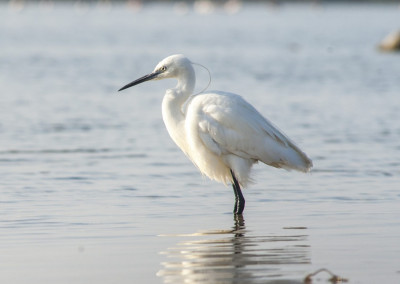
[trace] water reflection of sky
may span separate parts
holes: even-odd
[[[234,16],[216,10],[205,17],[189,9],[186,15],[177,16],[170,5],[146,4],[135,14],[124,5],[114,5],[107,13],[92,2],[87,7],[56,3],[51,11],[30,1],[19,12],[0,1],[1,82],[0,109],[0,200],[2,212],[0,236],[0,283],[100,283],[159,283],[163,280],[197,282],[206,277],[220,277],[222,283],[240,282],[238,277],[251,276],[244,283],[299,282],[308,274],[325,268],[356,283],[400,283],[399,209],[400,157],[400,67],[398,54],[381,53],[375,48],[382,38],[399,26],[399,5],[361,5],[331,4],[316,8],[307,4],[285,5],[273,9],[262,5],[246,5]],[[115,92],[123,83],[149,72],[160,59],[177,52],[183,52],[194,61],[204,64],[212,73],[212,89],[232,91],[242,95],[297,142],[313,159],[315,168],[310,175],[274,170],[261,165],[256,166],[255,184],[247,191],[246,228],[231,228],[231,189],[204,179],[169,138],[161,117],[160,105],[165,89],[174,86],[172,80],[144,85],[124,95]],[[199,68],[197,92],[208,83],[208,75]],[[170,237],[148,237],[163,233],[193,233],[205,228],[208,232]],[[155,275],[161,263],[165,263],[159,277]],[[308,228],[282,229],[290,225]],[[208,231],[215,228],[229,231]]]
[[[166,283],[264,283],[280,281],[287,283],[303,283],[299,276],[305,275],[304,267],[311,263],[310,254],[310,249],[305,232],[305,228],[288,228],[288,234],[258,236],[247,230],[243,218],[236,216],[233,227],[227,230],[215,230],[183,235],[179,235],[183,240],[175,246],[161,253],[165,256],[165,261],[161,264],[165,267],[157,273],[162,277]]]

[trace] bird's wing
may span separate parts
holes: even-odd
[[[213,152],[218,155],[231,153],[246,159],[260,160],[265,163],[276,167],[293,168],[297,169],[306,167],[309,160],[301,150],[288,138],[266,119],[251,105],[245,101],[242,97],[233,94],[218,92],[201,95],[194,98],[190,105],[196,108],[197,131],[199,136],[206,147]],[[288,166],[295,163],[297,164],[302,163],[302,166]]]

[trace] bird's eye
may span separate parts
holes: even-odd
[[[167,68],[168,67],[164,66],[163,67],[162,66],[160,70],[164,72],[165,70],[166,72]]]

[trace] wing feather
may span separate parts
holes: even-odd
[[[304,171],[308,171],[312,164],[306,155],[286,136],[264,117],[251,105],[244,100],[241,96],[233,94],[221,92],[212,92],[214,93],[201,94],[194,97],[191,102],[189,108],[195,108],[198,134],[205,146],[216,155],[233,154],[246,159],[259,160],[271,166]],[[193,113],[193,109],[189,112]]]

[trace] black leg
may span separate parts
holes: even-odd
[[[232,170],[230,170],[232,177],[233,181],[232,186],[234,191],[235,197],[235,204],[233,213],[236,214],[241,215],[244,209],[245,205],[245,200],[243,195],[239,184]]]
[[[238,198],[236,189],[233,183],[232,185],[235,196],[235,200],[233,213],[236,213],[237,209],[237,204]]]

